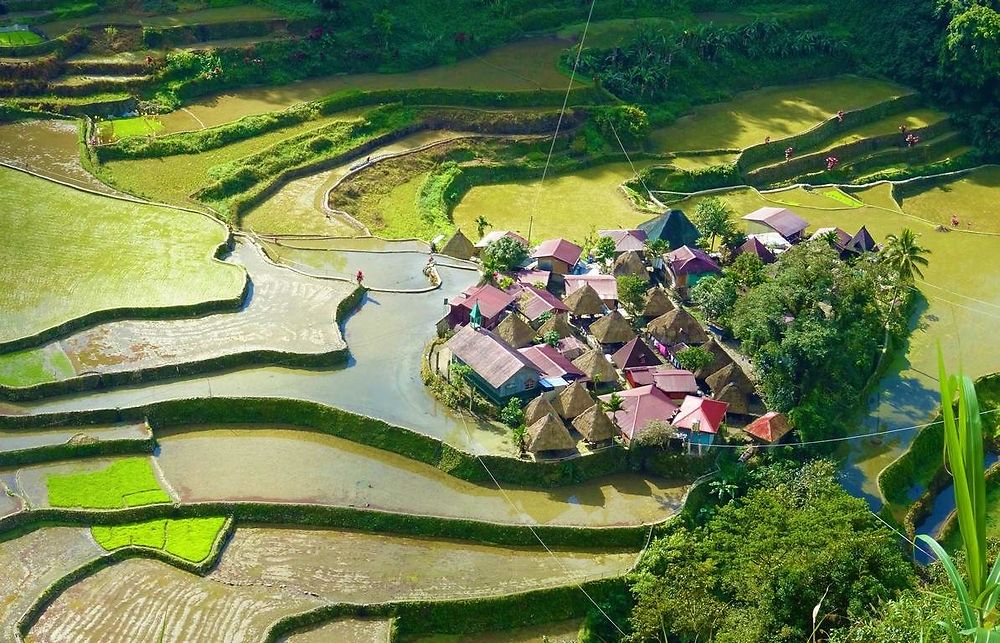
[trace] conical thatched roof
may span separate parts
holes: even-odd
[[[524,422],[528,427],[541,419],[546,415],[551,414],[556,414],[556,410],[547,398],[543,396],[540,396],[531,401],[524,410]]]
[[[536,333],[518,314],[510,314],[495,328],[494,333],[509,345],[516,349],[522,348],[531,344],[536,334]]]
[[[559,393],[555,401],[554,407],[559,416],[565,419],[570,420],[580,415],[595,403],[583,382],[575,382]]]
[[[618,256],[614,262],[612,270],[612,274],[617,277],[628,275],[633,275],[648,279],[649,275],[644,262],[640,254],[636,251],[627,251]]]
[[[602,344],[615,344],[626,343],[637,336],[631,326],[616,309],[609,314],[599,319],[590,326],[590,333]]]
[[[713,361],[699,369],[694,373],[696,377],[703,380],[717,371],[733,362],[731,356],[712,338],[701,346],[710,352],[714,357]]]
[[[658,287],[654,287],[648,292],[644,306],[641,312],[641,316],[650,319],[660,316],[676,308],[664,289]]]
[[[457,229],[454,234],[445,244],[440,251],[441,254],[464,260],[470,259],[475,254],[475,248],[472,242],[462,233],[461,229]]]
[[[556,331],[561,339],[574,335],[576,330],[569,321],[567,315],[563,314],[555,314],[542,324],[538,331],[538,335],[543,337],[551,331]]]
[[[588,284],[585,285],[566,296],[563,301],[573,315],[577,316],[594,315],[598,315],[602,314],[605,308],[604,303],[597,292]]]
[[[724,402],[728,404],[728,412],[743,415],[747,414],[749,410],[749,404],[748,395],[733,383],[729,383],[716,393],[715,399]]]
[[[534,453],[545,451],[573,449],[576,444],[565,425],[554,414],[547,414],[528,427],[526,439],[528,450]]]
[[[717,393],[728,385],[732,384],[745,394],[750,394],[754,392],[755,388],[752,382],[740,366],[732,362],[709,376],[705,379],[712,391]]]
[[[614,367],[608,360],[603,353],[597,350],[590,350],[582,355],[571,363],[585,373],[591,380],[606,383],[612,383],[617,381],[618,377],[617,372]]]
[[[593,443],[611,439],[618,433],[618,429],[599,404],[595,404],[573,420],[572,424],[575,429],[580,432],[588,443]]]
[[[708,341],[709,337],[697,320],[685,310],[678,308],[658,317],[649,323],[647,328],[651,335],[664,344],[670,345],[683,342],[689,344],[701,344]]]

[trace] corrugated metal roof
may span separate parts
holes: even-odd
[[[453,355],[469,366],[481,377],[495,388],[499,389],[523,368],[528,368],[540,375],[538,369],[526,358],[490,332],[484,329],[468,325],[463,327],[445,344]]]

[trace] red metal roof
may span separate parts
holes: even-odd
[[[445,344],[453,355],[473,369],[481,377],[496,389],[500,388],[523,368],[528,368],[537,373],[538,369],[532,362],[487,330],[469,325],[463,327]]]
[[[557,349],[547,344],[542,344],[519,349],[519,353],[530,362],[546,377],[561,377],[570,376],[569,380],[586,379],[586,375],[569,360],[561,355]]]
[[[808,225],[806,221],[787,208],[771,207],[763,207],[742,217],[745,220],[759,222],[771,228],[786,238],[792,237],[804,231]]]
[[[765,414],[755,420],[744,428],[744,431],[761,440],[768,443],[774,443],[780,440],[792,430],[785,415],[773,411]]]
[[[516,296],[501,290],[490,284],[485,284],[466,291],[459,296],[451,300],[451,305],[463,307],[471,311],[478,300],[480,311],[484,318],[493,319],[508,306],[515,301]]]
[[[649,385],[631,389],[627,389],[618,393],[623,401],[623,409],[613,414],[624,437],[629,441],[642,432],[650,422],[657,420],[667,422],[674,416],[678,408],[664,392]],[[610,400],[610,395],[600,396],[601,401]]]
[[[717,433],[725,417],[728,407],[727,403],[707,398],[687,395],[672,422],[674,426],[704,433]]]
[[[563,238],[556,238],[544,241],[540,244],[531,255],[534,258],[555,258],[567,264],[571,267],[577,263],[582,253],[581,247]]]
[[[709,272],[719,272],[720,268],[716,262],[706,253],[702,250],[698,248],[692,248],[688,246],[684,246],[670,252],[668,256],[668,261],[671,271],[677,274],[693,274]]]
[[[564,279],[565,283],[565,294],[568,295],[588,284],[596,291],[601,299],[606,302],[617,302],[618,297],[617,286],[617,281],[615,277],[611,275],[595,274],[586,274],[584,275],[566,275]]]

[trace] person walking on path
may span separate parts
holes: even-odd
[[[358,286],[361,286],[364,278],[363,272],[359,269],[356,274],[356,279]]]

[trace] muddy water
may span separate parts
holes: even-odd
[[[556,551],[552,557],[541,548],[515,549],[456,542],[338,531],[267,528],[240,528],[236,532],[217,568],[208,578],[232,585],[285,586],[300,593],[314,595],[328,602],[368,603],[413,600],[441,600],[462,599],[533,590],[623,574],[635,562],[636,553],[612,553]]]
[[[78,133],[76,121],[64,120],[33,120],[0,125],[0,160],[24,167],[41,174],[82,187],[112,194],[112,189],[97,180],[84,169],[79,160]]]
[[[382,620],[345,619],[336,621],[314,629],[294,634],[288,637],[280,639],[281,643],[329,643],[333,641],[340,643],[389,643],[391,639],[392,626],[390,621]]]
[[[430,395],[420,379],[420,366],[424,348],[435,335],[434,324],[446,312],[442,302],[475,282],[476,276],[471,272],[441,267],[442,289],[419,295],[369,293],[359,311],[349,318],[344,333],[352,357],[345,367],[322,370],[302,370],[277,367],[253,368],[187,380],[162,382],[139,387],[121,388],[19,405],[0,405],[5,413],[42,412],[73,409],[88,409],[145,404],[159,400],[206,396],[234,397],[247,396],[284,397],[310,400],[354,412],[373,416],[443,439],[468,450],[510,453],[514,450],[506,433],[465,420],[439,403]],[[422,266],[426,259],[413,255]]]
[[[204,360],[234,353],[258,350],[274,350],[300,354],[319,354],[341,349],[344,345],[336,319],[337,305],[354,289],[351,284],[309,278],[266,262],[261,251],[249,243],[239,243],[227,262],[246,267],[252,288],[249,297],[241,311],[179,320],[141,320],[113,322],[96,326],[54,343],[69,358],[77,374],[122,372]],[[0,356],[0,365],[7,359],[30,359],[30,355]]]
[[[62,444],[72,441],[103,441],[129,439],[143,439],[150,436],[150,432],[145,423],[126,425],[102,425],[67,427],[58,427],[42,430],[0,430],[0,452],[13,451]]]
[[[260,233],[283,234],[321,234],[335,236],[352,236],[360,233],[359,229],[336,217],[328,216],[325,204],[326,193],[358,163],[360,159],[355,159],[341,166],[287,183],[276,193],[241,219],[241,227]],[[373,150],[369,156],[373,158],[402,152],[459,136],[457,132],[443,131],[422,131]]]
[[[633,475],[617,475],[588,483],[549,490],[509,489],[512,507],[494,487],[476,485],[451,477],[435,468],[390,453],[321,434],[286,429],[228,427],[175,433],[161,437],[158,464],[183,502],[230,499],[305,502],[515,524],[527,521],[537,524],[604,526],[641,524],[665,519],[678,509],[687,487],[661,480],[643,480]]]
[[[0,596],[0,640],[15,641],[16,621],[49,584],[86,562],[101,556],[104,552],[90,537],[89,529],[59,527],[36,530],[13,540],[0,541]]]
[[[363,273],[365,286],[378,289],[409,290],[427,289],[431,286],[429,278],[422,272],[430,255],[416,255],[401,252],[389,253],[354,251],[349,252],[291,248],[286,245],[267,244],[270,256],[281,263],[304,271],[309,274],[354,279],[359,269]],[[288,244],[296,243],[290,240]]]
[[[125,643],[161,641],[165,643],[261,641],[270,626],[282,617],[309,610],[320,605],[320,601],[287,588],[253,586],[233,587],[188,573],[156,561],[133,559],[109,567],[71,587],[48,608],[30,633],[30,640],[37,643],[62,641],[114,643]]]
[[[210,128],[248,115],[283,109],[300,102],[318,99],[339,91],[354,89],[360,90],[407,89],[424,87],[505,91],[525,91],[539,89],[566,89],[569,79],[556,68],[559,55],[571,42],[555,38],[535,38],[507,45],[457,63],[399,74],[361,74],[334,76],[302,81],[283,86],[250,88],[210,97],[188,105],[185,109],[161,116],[166,132],[191,129],[192,120]]]

